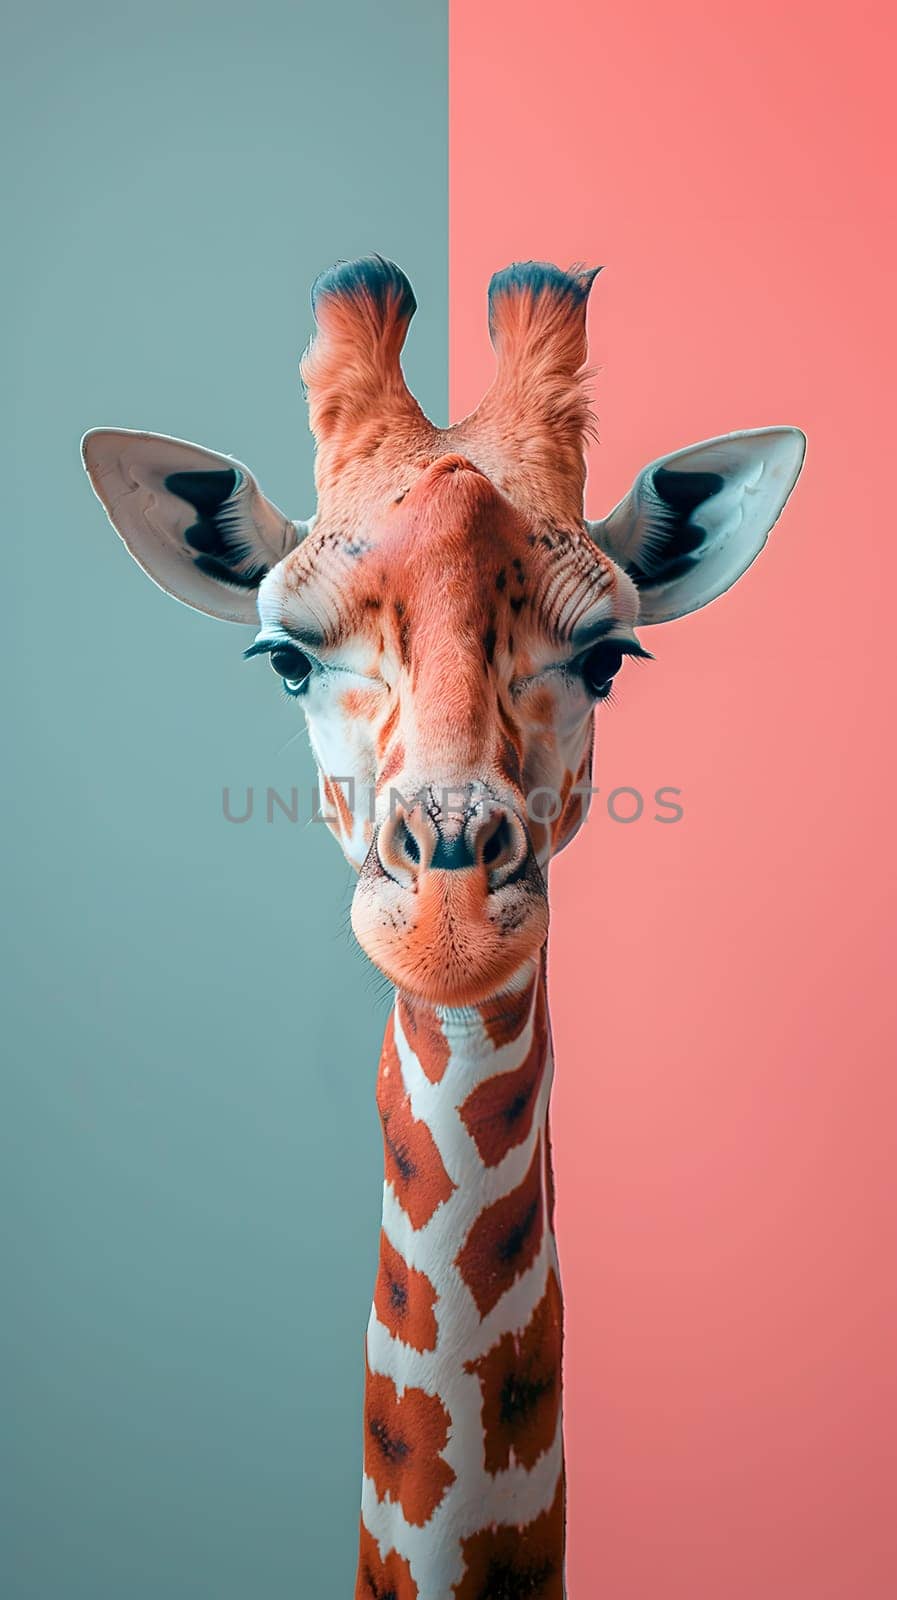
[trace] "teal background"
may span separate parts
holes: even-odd
[[[85,4],[28,5],[7,19],[3,107],[9,168],[4,264],[13,411],[4,420],[6,667],[11,688],[6,742],[6,1038],[2,1122],[2,1360],[6,1446],[0,1590],[7,1600],[264,1600],[290,1596],[346,1600],[353,1587],[360,1477],[362,1345],[376,1261],[382,1163],[372,1088],[386,1001],[350,940],[348,871],[324,828],[264,821],[264,787],[310,792],[313,772],[299,718],[264,664],[240,661],[251,632],[197,616],[156,591],[119,546],[79,466],[79,435],[98,423],[170,432],[240,456],[289,515],[312,511],[312,452],[295,368],[310,331],[309,282],[330,261],[375,249],[401,261],[422,305],[408,344],[408,374],[427,410],[445,421],[447,374],[447,29],[445,0],[343,0],[335,9],[269,0]],[[256,815],[242,827],[224,821],[221,788],[256,788]]]

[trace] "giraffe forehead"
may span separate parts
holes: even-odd
[[[451,636],[457,648],[486,646],[488,656],[491,636],[502,645],[536,636],[563,640],[585,611],[603,602],[612,615],[618,589],[618,573],[586,537],[549,529],[537,531],[498,520],[490,527],[426,521],[400,524],[379,537],[361,528],[326,535],[293,552],[282,565],[277,597],[281,620],[299,625],[310,621],[331,646],[361,638],[383,650],[395,648],[402,659],[432,647],[436,639]]]

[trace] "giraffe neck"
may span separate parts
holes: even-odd
[[[363,1500],[356,1600],[563,1600],[564,1503],[561,1416],[561,1301],[553,1227],[548,1111],[552,1066],[543,961],[541,975],[508,999],[463,1011],[429,1007],[399,995],[386,1029],[376,1093],[384,1132],[385,1180],[379,1267],[366,1345]]]

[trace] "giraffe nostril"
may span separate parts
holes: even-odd
[[[413,887],[431,855],[434,842],[429,837],[427,820],[415,812],[408,816],[400,807],[381,826],[377,836],[376,851],[381,865],[388,876],[407,887]]]
[[[403,820],[397,832],[397,841],[401,850],[413,866],[417,866],[420,862],[421,852],[417,841],[406,823]]]
[[[473,841],[477,857],[487,871],[490,891],[501,887],[523,863],[528,853],[528,843],[526,834],[518,818],[510,809],[492,807],[481,819]]]
[[[503,853],[509,846],[511,842],[511,830],[507,818],[503,816],[499,820],[483,846],[482,859],[484,865],[491,866]]]

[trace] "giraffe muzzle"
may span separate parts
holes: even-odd
[[[352,926],[365,953],[400,989],[433,1003],[449,1006],[473,1005],[502,991],[525,966],[536,963],[548,932],[547,890],[523,820],[512,807],[472,787],[461,792],[458,809],[441,804],[432,787],[410,804],[396,803],[382,823],[358,881],[352,909]]]

